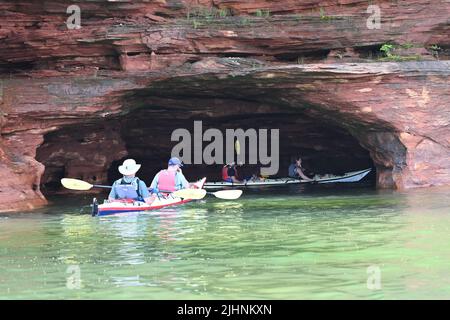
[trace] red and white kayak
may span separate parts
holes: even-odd
[[[167,195],[169,196],[157,198],[151,205],[141,201],[132,201],[128,202],[116,201],[106,201],[102,204],[97,204],[94,198],[92,209],[92,216],[102,216],[119,214],[133,212],[151,211],[160,209],[171,206],[175,206],[194,201],[191,199],[183,199],[179,197],[176,197],[171,194]],[[205,184],[206,178],[204,178],[194,184],[197,188],[202,189],[204,184]]]

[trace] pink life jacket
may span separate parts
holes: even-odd
[[[176,172],[174,171],[162,170],[159,172],[158,181],[158,190],[164,192],[172,192],[176,191]]]

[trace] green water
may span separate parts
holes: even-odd
[[[238,201],[223,201],[209,197],[204,201],[148,214],[132,214],[125,216],[94,218],[89,215],[89,209],[79,207],[89,203],[89,197],[55,199],[53,206],[31,213],[0,215],[0,299],[273,299],[450,299],[450,190],[432,189],[402,193],[377,191],[365,188],[317,188],[277,191],[248,192]]]

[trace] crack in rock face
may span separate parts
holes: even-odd
[[[367,28],[367,1],[330,2],[323,8],[322,1],[239,1],[215,0],[213,9],[207,1],[138,1],[132,2],[80,1],[80,29],[67,29],[67,2],[60,0],[49,0],[44,6],[38,2],[0,0],[0,171],[0,211],[31,209],[46,203],[43,193],[60,192],[59,179],[68,176],[98,183],[110,183],[117,178],[117,165],[127,157],[134,157],[143,164],[142,174],[148,181],[166,162],[174,143],[170,138],[171,132],[178,128],[192,129],[194,121],[203,121],[205,129],[280,128],[280,176],[284,176],[291,157],[299,154],[303,156],[305,168],[313,173],[339,173],[372,166],[376,168],[376,185],[380,188],[406,189],[450,184],[450,125],[448,82],[450,76],[448,22],[448,1],[440,0],[432,4],[423,0],[412,0],[400,5],[392,1],[378,1],[382,8],[381,29]],[[220,179],[220,166],[199,165],[184,169],[190,180],[206,174],[211,180]]]

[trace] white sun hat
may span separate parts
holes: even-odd
[[[136,161],[133,159],[128,159],[124,161],[122,165],[118,167],[119,172],[124,175],[132,175],[136,173],[140,168],[141,166],[140,164],[136,164]]]

